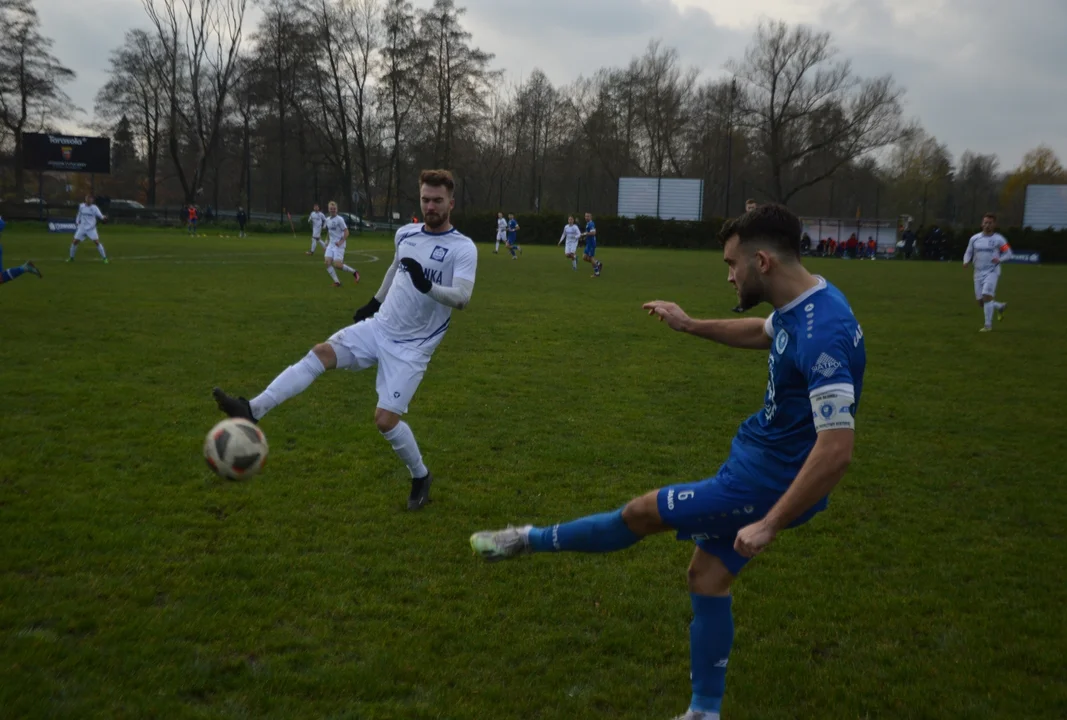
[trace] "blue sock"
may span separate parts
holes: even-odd
[[[572,551],[576,552],[603,553],[621,550],[631,546],[642,539],[625,525],[621,509],[613,512],[587,516],[573,521],[544,528],[532,528],[529,535],[530,547],[534,552]]]
[[[512,256],[515,256],[516,254],[515,248],[513,246],[508,248]]]
[[[25,272],[25,268],[21,266],[17,266],[3,271],[0,275],[0,282],[8,282],[20,276]]]
[[[728,658],[734,637],[734,626],[731,606],[732,596],[715,597],[691,594],[694,617],[690,626],[692,695],[690,710],[720,713],[724,693]]]

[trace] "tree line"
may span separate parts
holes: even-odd
[[[450,167],[457,177],[457,207],[466,212],[615,212],[619,177],[634,176],[703,178],[705,216],[737,214],[747,197],[786,203],[803,215],[913,218],[915,224],[970,223],[985,210],[1000,211],[1003,224],[1020,223],[1026,184],[1067,182],[1067,173],[1050,147],[1038,146],[1014,170],[1004,171],[995,155],[969,151],[954,159],[944,144],[902,115],[903,90],[891,76],[859,77],[826,32],[776,21],[761,22],[743,56],[728,63],[726,75],[713,78],[683,64],[676,50],[654,39],[624,67],[608,67],[559,87],[538,69],[520,81],[508,81],[492,55],[478,48],[456,0],[438,0],[420,9],[407,0],[267,0],[254,27],[248,21],[249,0],[142,0],[146,19],[110,54],[108,80],[95,97],[95,130],[112,138],[112,175],[95,181],[98,191],[155,205],[190,203],[273,212],[302,210],[328,199],[367,217],[405,216],[418,208],[413,178],[421,167]],[[0,0],[0,191],[16,198],[34,194],[21,162],[21,131],[51,129],[74,112],[64,88],[76,75],[56,58],[31,0]]]

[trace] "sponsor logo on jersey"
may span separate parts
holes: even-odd
[[[832,377],[836,371],[842,367],[841,363],[824,352],[819,357],[816,363],[812,368],[812,372],[820,374],[827,378]]]

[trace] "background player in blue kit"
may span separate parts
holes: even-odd
[[[749,559],[766,549],[781,530],[802,524],[826,507],[828,494],[843,477],[851,461],[856,410],[862,388],[866,357],[863,333],[842,292],[806,270],[800,261],[801,222],[788,209],[766,204],[725,225],[720,233],[728,275],[745,310],[766,301],[776,309],[767,319],[694,320],[673,302],[653,301],[643,307],[674,329],[737,348],[769,350],[769,378],[763,407],[741,424],[727,459],[714,477],[690,484],[670,485],[636,498],[618,510],[544,528],[528,526],[473,534],[471,546],[487,560],[498,560],[536,552],[611,552],[629,547],[648,535],[669,531],[697,543],[687,576],[694,617],[690,627],[692,697],[684,720],[718,720],[725,687],[726,666],[734,635],[730,586]]]
[[[42,278],[41,274],[32,261],[28,261],[22,265],[4,269],[3,266],[3,249],[0,244],[0,285],[13,280],[28,272]],[[2,234],[6,224],[2,217],[0,217],[0,239],[2,239]]]
[[[581,237],[585,238],[585,244],[583,256],[583,261],[588,262],[593,266],[594,272],[594,277],[599,277],[602,267],[602,263],[595,259],[596,248],[597,244],[597,233],[595,223],[593,222],[591,213],[585,213],[586,227]]]
[[[517,259],[516,250],[520,255],[522,250],[517,241],[517,232],[520,228],[514,215],[509,213],[509,219],[507,223],[507,247],[513,259]]]

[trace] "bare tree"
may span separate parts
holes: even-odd
[[[341,207],[350,207],[353,202],[353,163],[350,140],[351,124],[348,108],[351,98],[341,47],[349,39],[347,34],[348,28],[338,7],[327,0],[317,0],[309,8],[316,35],[324,40],[320,66],[313,72],[314,90],[313,107],[308,119],[327,162],[334,170],[342,191]]]
[[[467,10],[456,6],[454,0],[434,0],[432,7],[420,16],[420,32],[428,40],[430,80],[435,90],[433,145],[433,156],[435,165],[451,168],[457,128],[486,111],[487,107],[483,99],[490,81],[497,75],[488,69],[492,55],[470,46],[471,34],[461,25],[461,17]]]
[[[791,28],[782,21],[762,22],[742,62],[730,64],[740,84],[740,122],[752,136],[754,148],[761,155],[769,176],[765,191],[773,199],[786,204],[798,191],[827,179],[846,164],[866,154],[897,142],[903,135],[900,100],[903,93],[889,75],[864,81],[854,75],[848,61],[838,61],[829,33],[821,33],[804,26]]]
[[[54,41],[41,35],[39,17],[30,0],[1,0],[0,5],[0,124],[13,135],[15,192],[21,196],[25,190],[22,133],[29,128],[42,128],[47,121],[69,116],[72,103],[60,86],[74,78],[75,73],[61,64],[50,52]]]
[[[348,108],[351,115],[351,126],[354,131],[358,166],[361,178],[362,193],[366,204],[361,210],[364,215],[374,215],[372,184],[376,173],[372,166],[373,106],[371,95],[371,86],[377,53],[382,41],[382,27],[381,12],[377,0],[339,0],[340,21],[345,27],[345,41],[341,43],[340,50],[341,63],[348,86],[348,94],[351,99]]]
[[[958,170],[956,174],[958,195],[965,223],[975,223],[982,213],[996,210],[997,201],[998,173],[999,160],[995,154],[978,154],[968,150],[961,155]]]
[[[153,206],[156,202],[158,167],[164,108],[164,91],[161,73],[166,53],[158,38],[138,29],[126,32],[123,45],[113,52],[110,59],[110,74],[108,80],[97,94],[95,111],[98,116],[110,120],[128,117],[146,167],[145,188],[147,203]]]
[[[398,203],[403,201],[401,190],[403,186],[403,157],[402,146],[407,128],[409,115],[420,99],[420,92],[426,72],[427,44],[417,31],[416,15],[412,4],[407,0],[387,0],[382,19],[384,38],[381,50],[380,80],[382,87],[377,96],[378,101],[383,107],[383,114],[388,116],[390,127],[390,152],[386,190],[386,212],[390,213],[393,207],[394,189]]]
[[[202,190],[207,171],[218,153],[221,130],[232,91],[239,55],[247,0],[141,0],[165,53],[162,76],[167,106],[167,123],[168,147],[186,202],[193,202]]]

